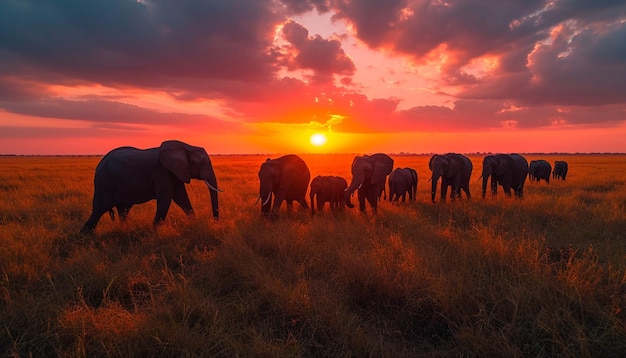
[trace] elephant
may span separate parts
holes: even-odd
[[[450,198],[454,200],[457,195],[461,199],[461,190],[465,191],[467,198],[471,198],[469,183],[471,175],[473,169],[473,165],[470,159],[462,154],[449,153],[442,155],[433,155],[429,162],[429,167],[432,172],[431,182],[432,186],[431,193],[431,199],[434,204],[435,202],[438,181],[441,176],[441,200],[445,202],[448,186],[452,186],[451,191]]]
[[[565,161],[555,161],[554,165],[554,169],[552,175],[553,175],[553,179],[561,179],[565,181],[568,170],[568,163]]]
[[[483,180],[482,189],[482,197],[485,198],[486,193],[487,181],[491,175],[491,187],[492,195],[496,195],[498,184],[502,186],[504,191],[507,196],[511,196],[511,189],[513,189],[516,197],[523,198],[523,189],[528,173],[528,162],[524,157],[518,154],[497,154],[485,156],[483,162],[483,170],[481,176]]]
[[[389,202],[397,202],[401,196],[403,202],[405,202],[407,192],[409,195],[409,201],[412,201],[416,197],[418,178],[416,170],[412,168],[395,168],[389,176]]]
[[[549,183],[550,177],[552,170],[550,163],[544,160],[532,160],[529,164],[529,179],[532,181],[539,181],[542,179]]]
[[[305,197],[310,179],[310,172],[305,162],[297,155],[290,154],[274,159],[268,159],[261,165],[258,175],[260,182],[259,199],[263,201],[261,207],[262,213],[267,217],[276,218],[279,209],[283,201],[286,201],[288,206],[291,207],[294,200],[298,202],[302,208],[309,209]],[[272,206],[272,195],[275,197]]]
[[[218,203],[218,191],[216,176],[209,157],[205,149],[174,140],[162,142],[158,148],[140,149],[132,147],[122,147],[114,149],[104,156],[96,167],[94,182],[94,191],[92,213],[82,228],[81,233],[92,233],[101,217],[107,210],[113,219],[114,215],[112,209],[116,207],[121,220],[124,221],[130,209],[134,205],[157,199],[156,213],[153,224],[157,226],[165,219],[172,200],[191,218],[194,214],[184,183],[189,183],[191,178],[204,180],[209,189],[214,219],[219,218]]]
[[[315,214],[315,197],[317,200],[318,211],[322,211],[325,203],[328,202],[332,210],[343,209],[344,205],[343,198],[344,193],[348,186],[346,179],[338,176],[318,176],[313,179],[310,184],[310,191],[311,213]]]
[[[355,208],[350,199],[352,194],[358,189],[358,193],[359,207],[361,212],[365,212],[365,200],[367,199],[374,213],[377,211],[378,202],[381,194],[385,187],[387,177],[392,171],[394,162],[392,158],[385,154],[381,153],[370,155],[356,156],[353,161],[351,167],[352,179],[350,184],[344,194],[345,205],[350,208]]]

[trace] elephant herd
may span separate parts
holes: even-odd
[[[115,207],[121,220],[125,220],[132,206],[155,199],[157,203],[154,225],[159,225],[165,218],[172,200],[191,218],[194,214],[184,184],[189,183],[191,178],[205,181],[210,193],[212,210],[215,220],[219,217],[218,204],[218,187],[215,173],[208,155],[204,148],[192,146],[179,141],[165,141],[158,148],[142,149],[123,147],[114,149],[102,158],[95,171],[92,212],[80,233],[92,233],[102,215],[108,212],[113,220]],[[350,199],[356,190],[360,211],[366,211],[366,201],[375,213],[388,181],[390,202],[405,201],[407,193],[410,201],[416,199],[418,178],[417,171],[412,168],[393,168],[394,160],[386,154],[377,153],[370,155],[355,156],[351,166],[352,179],[349,185],[345,178],[337,176],[317,176],[311,180],[310,170],[300,157],[292,154],[273,159],[267,159],[260,167],[258,174],[260,184],[258,201],[262,199],[261,210],[266,217],[276,218],[281,204],[285,201],[289,207],[296,201],[304,208],[309,209],[305,198],[308,188],[312,214],[323,208],[328,201],[332,211],[354,206]],[[554,170],[546,160],[534,160],[529,163],[524,157],[518,154],[496,154],[484,156],[482,174],[482,197],[485,197],[489,177],[492,195],[496,194],[498,185],[502,187],[506,195],[511,196],[512,189],[516,197],[522,197],[527,175],[532,181],[544,180],[549,183],[550,177],[565,180],[569,165],[563,161],[555,161]],[[462,154],[434,154],[428,162],[431,173],[431,201],[435,202],[438,182],[441,177],[440,200],[445,201],[449,188],[451,199],[460,198],[463,191],[467,198],[471,198],[469,183],[473,167],[471,160]]]

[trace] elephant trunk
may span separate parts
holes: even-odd
[[[213,217],[217,220],[219,217],[219,213],[218,194],[221,190],[218,189],[217,181],[215,174],[211,168],[203,177],[204,181],[208,188],[210,194]]]
[[[315,212],[315,205],[314,198],[316,194],[316,192],[312,190],[311,189],[310,195],[311,209],[311,213],[314,214]],[[319,206],[318,209],[319,211]]]
[[[207,181],[205,181],[206,184],[209,188],[209,190],[211,198],[212,212],[215,219],[219,219],[219,215],[218,194],[218,189]]]
[[[482,179],[483,183],[482,184],[482,198],[485,198],[486,194],[487,184],[489,179],[489,175],[486,175],[483,171]]]
[[[261,179],[259,194],[261,202],[261,211],[267,215],[271,211],[273,187],[272,182],[267,180]]]
[[[433,175],[431,178],[431,199],[434,204],[437,191],[437,186],[439,178],[441,175],[437,173],[433,173]]]
[[[363,182],[363,180],[361,180],[353,178],[353,179],[349,187],[345,190],[344,195],[344,199],[345,203],[348,208],[354,208],[354,204],[351,203],[351,197],[354,192],[355,191],[360,188]]]

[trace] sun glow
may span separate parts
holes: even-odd
[[[327,140],[326,136],[325,135],[320,133],[316,133],[316,134],[311,135],[310,140],[309,138],[311,144],[318,147],[323,145],[326,144]]]

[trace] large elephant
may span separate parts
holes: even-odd
[[[283,201],[286,201],[288,206],[292,205],[294,200],[300,203],[303,208],[308,209],[307,203],[305,199],[306,192],[310,181],[310,171],[306,164],[299,156],[291,154],[283,156],[276,159],[268,159],[262,164],[258,173],[260,184],[259,198],[263,200],[261,209],[264,215],[276,218],[279,209]],[[273,205],[272,204],[272,196],[274,196]]]
[[[407,192],[409,195],[409,201],[412,201],[416,196],[418,180],[417,172],[412,168],[397,168],[389,174],[389,202],[397,202],[401,196],[403,202],[405,202]]]
[[[359,207],[361,211],[365,211],[365,199],[369,202],[373,212],[376,212],[379,198],[383,191],[386,183],[386,179],[393,169],[393,159],[387,155],[382,153],[376,153],[378,154],[358,156],[354,158],[351,168],[352,178],[350,185],[345,191],[344,198],[346,205],[350,208],[355,208],[350,199],[352,194],[358,189],[358,193]]]
[[[468,198],[471,198],[469,183],[473,167],[471,160],[467,157],[463,155],[454,153],[449,153],[442,155],[433,155],[429,162],[429,167],[432,172],[431,183],[432,187],[431,192],[431,199],[434,204],[435,200],[438,180],[441,176],[441,200],[445,202],[448,186],[452,186],[450,197],[453,200],[456,196],[461,197],[461,190],[465,191]]]
[[[310,182],[310,193],[311,211],[313,215],[315,212],[315,200],[316,198],[318,211],[322,211],[325,203],[328,202],[332,210],[343,209],[344,205],[343,197],[344,193],[348,186],[347,182],[344,178],[337,176],[317,176]]]
[[[125,220],[129,210],[133,205],[157,199],[157,207],[154,222],[155,227],[164,220],[169,209],[172,199],[189,217],[194,215],[184,184],[189,183],[191,178],[204,180],[209,188],[211,198],[213,217],[218,218],[218,193],[216,177],[209,157],[204,148],[192,146],[181,141],[164,141],[159,148],[139,149],[132,147],[122,147],[113,150],[103,157],[95,170],[93,206],[91,215],[80,232],[85,233],[93,232],[101,216],[108,211],[113,218],[112,208],[116,207],[121,220]]]
[[[555,161],[554,165],[553,178],[554,179],[561,179],[565,181],[568,170],[568,163],[565,161]]]
[[[511,189],[513,189],[516,197],[523,198],[523,189],[528,173],[528,162],[524,157],[518,154],[498,154],[494,155],[484,156],[482,176],[483,181],[482,188],[482,197],[485,198],[488,179],[491,177],[491,190],[494,196],[497,191],[497,185],[501,185],[506,195],[511,197]]]
[[[539,181],[542,179],[549,183],[550,178],[552,170],[550,163],[544,160],[532,160],[529,164],[529,180],[534,181]]]

